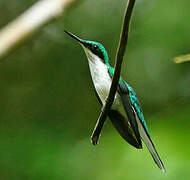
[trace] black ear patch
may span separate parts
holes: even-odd
[[[102,51],[100,49],[96,44],[87,44],[86,47],[90,50],[91,50],[92,53],[96,55],[103,60],[104,60],[104,56]]]

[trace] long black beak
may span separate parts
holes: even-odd
[[[65,30],[63,31],[73,38],[79,42],[79,43],[84,44],[84,41],[75,35]]]

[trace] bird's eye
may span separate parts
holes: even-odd
[[[98,46],[97,45],[93,45],[94,50],[95,49],[98,49]]]

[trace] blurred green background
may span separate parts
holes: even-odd
[[[153,180],[180,180],[189,180],[190,160],[189,130],[190,126],[189,118],[190,114],[190,63],[175,64],[171,61],[172,57],[190,52],[190,22],[189,0],[174,0],[170,1],[162,0],[137,0],[131,26],[130,38],[122,70],[122,75],[136,91],[143,107],[145,117],[153,140],[167,170],[166,174],[162,173],[155,165],[147,149],[137,150],[126,143],[117,133],[109,121],[105,124],[98,147],[93,147],[90,142],[90,136],[97,120],[101,108],[94,94],[86,57],[81,47],[63,32],[65,28],[84,39],[94,40],[103,43],[109,54],[110,60],[113,65],[126,1],[121,0],[113,1],[106,1],[86,0],[79,3],[70,10],[66,17],[58,20],[48,25],[39,32],[28,42],[0,63],[0,80],[1,84],[0,95],[0,180],[23,180],[28,179],[43,180],[74,180],[78,179],[85,180]],[[11,0],[0,0],[0,7],[1,16],[0,23],[1,28],[32,5],[36,0],[21,1]]]

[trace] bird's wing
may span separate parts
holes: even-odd
[[[162,171],[166,172],[163,164],[159,156],[151,139],[150,136],[142,111],[139,100],[138,99],[133,89],[126,83],[125,82],[123,86],[127,87],[129,91],[130,101],[134,112],[136,116],[136,121],[138,125],[138,129],[140,133],[140,135],[143,141],[147,147],[153,158],[155,162]]]
[[[130,125],[126,119],[116,110],[110,110],[108,114],[109,117],[113,125],[118,132],[121,136],[122,137],[130,144],[135,147],[139,149],[142,148],[142,144],[141,141],[139,142],[136,137]]]
[[[129,91],[127,87],[128,86],[124,86],[126,85],[122,83],[119,83],[118,90],[118,92],[121,98],[122,103],[124,107],[124,109],[127,115],[128,119],[130,123],[130,125],[134,133],[137,140],[142,147],[142,144],[139,131],[138,126],[136,119],[136,115],[133,107],[131,103]]]
[[[139,149],[142,148],[142,144],[141,141],[139,145],[139,142],[135,136],[135,135],[129,123],[128,122],[118,111],[114,110],[110,110],[108,114],[108,116],[112,123],[115,128],[121,136],[122,137],[130,144],[135,147]],[[96,91],[95,87],[93,86],[94,87],[94,91],[96,96],[97,97],[100,104],[102,105],[102,103],[98,94]]]

